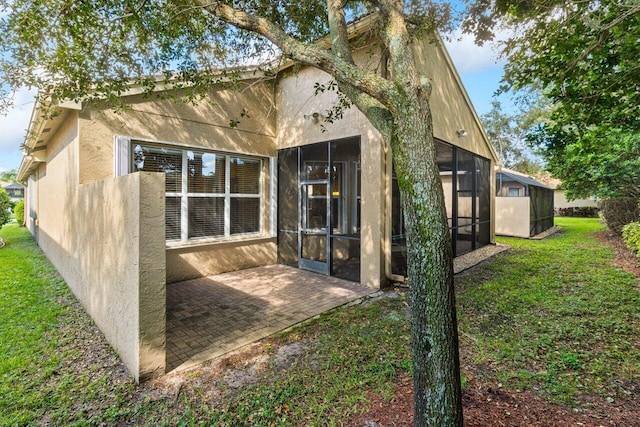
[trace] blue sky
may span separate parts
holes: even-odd
[[[502,63],[496,63],[496,56],[490,43],[480,47],[474,45],[470,37],[463,37],[462,39],[446,43],[451,55],[473,104],[478,114],[482,115],[490,110],[492,97],[498,86],[503,73]],[[14,101],[15,107],[5,116],[0,116],[0,171],[15,169],[19,167],[22,155],[20,148],[25,136],[34,102],[34,91],[22,90],[17,93]]]

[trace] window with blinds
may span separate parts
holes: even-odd
[[[166,179],[166,240],[171,241],[185,241],[202,239],[221,238],[239,235],[261,234],[261,189],[262,159],[244,157],[219,153],[177,149],[153,144],[133,142],[131,146],[132,171],[164,172]]]

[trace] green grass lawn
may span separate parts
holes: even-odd
[[[391,398],[397,377],[411,374],[406,300],[402,296],[338,310],[268,341],[262,348],[265,354],[273,357],[281,346],[298,342],[304,343],[304,349],[286,369],[271,361],[256,376],[258,382],[236,389],[197,370],[188,374],[177,398],[154,398],[149,386],[136,386],[116,372],[119,365],[92,362],[93,358],[78,341],[95,339],[93,354],[111,352],[100,337],[80,331],[96,329],[83,315],[64,284],[25,231],[10,224],[0,230],[7,244],[0,252],[0,425],[21,425],[42,423],[88,425],[104,423],[187,425],[202,423],[226,425],[338,425],[367,408],[368,391]],[[510,388],[532,390],[546,399],[580,405],[580,395],[593,393],[608,397],[625,396],[627,382],[638,381],[640,361],[640,297],[637,279],[612,265],[613,254],[589,234],[602,228],[595,219],[558,218],[563,233],[543,240],[499,239],[513,248],[457,278],[463,380],[480,379]]]
[[[498,380],[507,387],[540,389],[551,399],[571,403],[580,393],[595,393],[612,398],[625,393],[624,383],[638,378],[640,367],[640,297],[637,278],[612,265],[613,253],[588,234],[602,228],[595,219],[569,218],[556,218],[556,224],[562,227],[563,233],[540,241],[503,238],[497,240],[511,246],[511,250],[481,268],[458,278],[458,303],[462,346],[474,364],[491,365]]]
[[[5,425],[24,422],[32,422],[41,414],[48,403],[47,396],[34,392],[51,374],[59,362],[50,356],[59,344],[55,339],[50,339],[48,333],[55,328],[58,322],[58,317],[65,314],[65,308],[56,302],[57,298],[66,292],[66,286],[46,259],[34,244],[30,234],[13,223],[4,226],[0,231],[6,245],[0,252],[0,379],[0,424]]]

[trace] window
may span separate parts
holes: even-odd
[[[517,187],[508,187],[508,197],[519,197],[520,195],[520,189]]]
[[[143,144],[134,142],[131,149],[132,171],[163,172],[166,177],[166,203],[165,216],[167,241],[185,241],[257,234],[261,234],[261,190],[262,160],[258,159],[227,154],[174,148],[151,144]]]

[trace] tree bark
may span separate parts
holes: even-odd
[[[403,205],[408,247],[409,300],[411,311],[411,330],[414,376],[414,426],[463,426],[458,343],[451,241],[448,226],[443,191],[436,159],[431,116],[427,98],[408,104],[402,109],[407,112],[397,118],[397,135],[392,144],[392,152]]]

